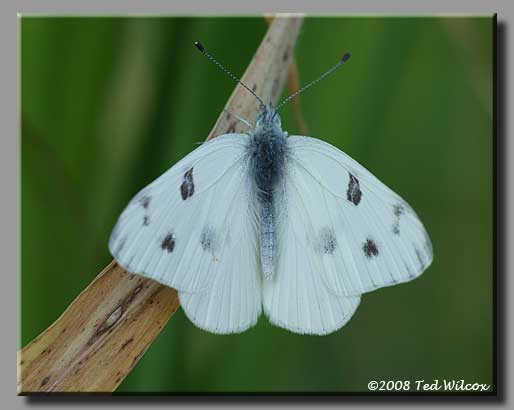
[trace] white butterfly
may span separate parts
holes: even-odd
[[[126,269],[177,289],[181,304],[187,316],[195,325],[210,332],[222,334],[241,332],[256,324],[262,310],[273,324],[297,333],[324,335],[339,329],[352,317],[360,302],[360,295],[378,288],[409,281],[419,276],[432,262],[432,246],[424,227],[414,211],[405,201],[354,160],[335,147],[318,139],[302,136],[289,136],[281,128],[280,116],[271,105],[265,106],[260,99],[261,111],[252,132],[224,134],[200,146],[139,192],[122,213],[111,235],[108,248],[119,264]],[[348,54],[322,78],[347,60]],[[213,60],[200,44],[198,48]]]

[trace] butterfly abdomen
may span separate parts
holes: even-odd
[[[260,248],[261,264],[264,275],[268,280],[272,277],[275,269],[276,251],[276,190],[283,176],[284,170],[284,162],[287,146],[285,135],[281,130],[273,129],[262,129],[253,134],[249,147],[250,153],[251,163],[250,167],[256,193],[256,198],[259,208],[260,230]]]

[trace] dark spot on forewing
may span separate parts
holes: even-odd
[[[144,195],[140,200],[140,202],[141,206],[145,209],[149,209],[148,208],[150,204],[151,198],[152,197]]]
[[[252,90],[254,93],[257,89],[257,84],[254,84],[252,88]]]
[[[150,222],[150,219],[148,215],[145,215],[143,219],[143,224],[144,226],[148,226]]]
[[[392,231],[395,235],[399,235],[400,233],[400,216],[404,213],[404,209],[403,205],[399,204],[395,204],[394,206],[393,204],[393,220]]]
[[[289,56],[289,51],[290,50],[286,49],[282,56],[282,61],[285,62],[288,60]]]
[[[185,200],[192,196],[194,193],[195,185],[194,187],[193,172],[193,168],[191,168],[184,174],[183,181],[180,188],[182,199]]]
[[[405,210],[403,206],[404,205],[399,204],[395,204],[394,206],[393,204],[393,209],[394,215],[398,217],[403,214]]]
[[[172,233],[169,233],[164,239],[161,244],[161,248],[169,253],[173,252],[175,245],[175,239]]]
[[[368,237],[364,243],[362,248],[365,256],[369,259],[370,259],[379,255],[379,251],[377,246],[375,242],[372,238]]]
[[[201,234],[200,242],[203,250],[205,251],[209,251],[213,250],[214,242],[214,233],[211,227],[205,226]]]
[[[362,192],[360,188],[359,181],[353,174],[349,173],[349,181],[347,191],[347,200],[351,202],[355,205],[357,206],[360,202],[362,198]]]
[[[320,240],[321,238],[321,249],[323,253],[329,255],[333,255],[334,252],[337,247],[337,240],[335,236],[334,232],[331,228],[327,227],[326,227],[321,230]]]

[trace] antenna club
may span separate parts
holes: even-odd
[[[344,63],[351,57],[351,53],[350,52],[346,52],[343,56],[340,61],[342,62],[340,63]]]
[[[238,78],[235,76],[208,52],[206,51],[204,45],[198,41],[195,41],[194,44],[197,49],[207,58],[219,68],[228,76],[237,83],[244,87],[250,93],[258,100],[261,107],[265,106],[261,98],[255,94],[255,92],[246,85]]]
[[[204,48],[203,44],[198,41],[194,41],[196,42],[194,44],[197,49],[203,53],[205,52],[205,48]]]

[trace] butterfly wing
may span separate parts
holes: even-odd
[[[343,326],[355,312],[360,300],[359,295],[381,287],[412,280],[421,274],[432,262],[432,248],[427,234],[421,222],[410,206],[363,167],[338,149],[315,138],[293,136],[288,138],[288,156],[283,186],[279,190],[278,242],[276,275],[270,280],[263,283],[263,298],[264,310],[272,323],[298,333],[327,334]]]
[[[286,166],[286,171],[283,186],[277,190],[277,263],[274,275],[268,280],[263,280],[263,303],[264,311],[271,323],[297,333],[323,335],[333,332],[343,326],[352,316],[360,302],[360,296],[342,296],[331,292],[323,282],[321,273],[324,269],[322,255],[313,240],[315,231],[313,219],[316,213],[324,211],[316,207],[316,203],[307,202],[311,199],[305,194],[309,181],[304,180],[305,176],[289,162]]]
[[[245,186],[240,186],[239,191],[231,202],[225,204],[233,208],[230,214],[230,219],[227,223],[226,243],[219,251],[218,255],[220,272],[214,276],[213,284],[207,291],[199,292],[179,292],[180,303],[189,319],[199,327],[214,333],[224,334],[241,332],[254,325],[257,321],[262,309],[260,262],[258,258],[258,248],[255,217],[246,212],[237,209],[246,203]]]
[[[332,292],[338,295],[357,295],[382,287],[409,281],[419,276],[431,263],[433,258],[432,247],[428,234],[415,212],[405,201],[349,156],[329,144],[312,137],[290,137],[292,178],[302,192],[304,203],[312,225],[315,246],[331,248],[333,257],[329,257],[326,252],[322,252],[324,269],[321,270],[323,281]]]
[[[183,309],[188,317],[199,327],[218,333],[229,333],[243,330],[255,323],[261,311],[261,291],[258,260],[253,255],[257,255],[257,231],[256,216],[249,183],[248,161],[244,161],[248,136],[244,134],[227,134],[203,144],[138,193],[123,211],[111,235],[109,248],[116,261],[127,270],[155,280],[178,290]]]

